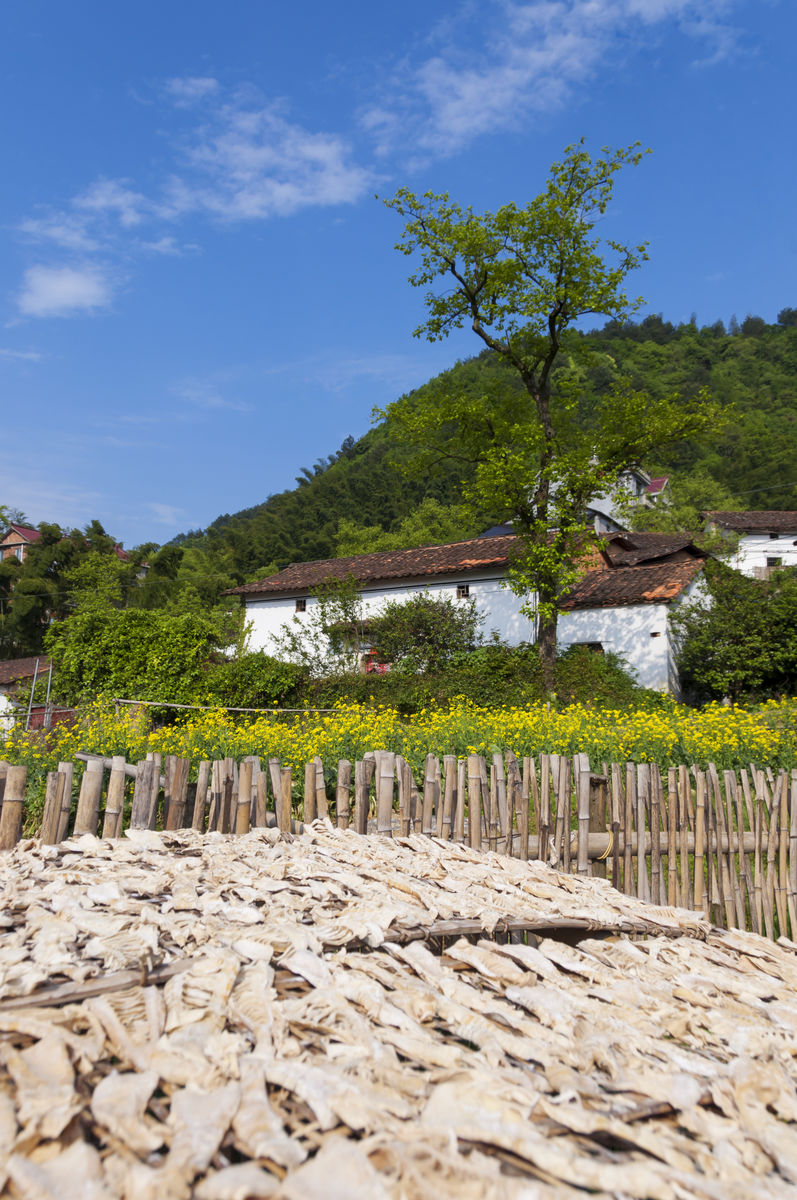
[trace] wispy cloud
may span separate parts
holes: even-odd
[[[460,150],[479,135],[523,127],[533,114],[559,109],[580,85],[586,84],[621,51],[647,44],[655,27],[675,24],[685,35],[700,40],[709,53],[698,61],[716,63],[734,54],[739,35],[725,20],[733,0],[534,0],[526,3],[504,0],[491,5],[491,19],[487,20],[482,7],[463,6],[460,26],[449,20],[439,33],[440,43],[436,51],[421,62],[406,62],[388,79],[382,95],[360,113],[361,126],[373,139],[377,153],[385,157],[410,143],[427,157],[447,156]]]
[[[10,348],[0,347],[0,359],[36,362],[40,361],[45,357],[41,352],[16,350]]]
[[[210,77],[197,77],[193,76],[173,78],[167,81],[164,89],[166,93],[178,107],[190,107],[198,102],[216,94],[221,89],[217,79]]]
[[[248,220],[290,215],[305,208],[355,203],[368,189],[374,180],[370,171],[354,161],[351,148],[340,134],[312,131],[284,117],[279,105],[248,102],[240,98],[219,108],[212,121],[196,130],[186,151],[184,168],[172,181],[168,197],[177,212],[202,210],[226,220]]]
[[[240,413],[249,413],[253,411],[253,406],[249,403],[222,395],[214,383],[194,381],[185,383],[174,389],[175,394],[183,401],[193,408],[203,410],[224,410]]]
[[[112,291],[110,280],[97,266],[77,267],[35,265],[25,272],[22,289],[18,297],[18,308],[23,315],[34,317],[59,317],[70,316],[78,312],[89,312],[105,308],[111,303]]]
[[[172,527],[180,524],[185,512],[183,508],[159,502],[147,502],[146,507],[153,515],[156,522],[160,524]]]

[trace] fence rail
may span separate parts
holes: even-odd
[[[752,766],[737,772],[681,766],[661,772],[654,763],[603,764],[595,771],[583,753],[570,758],[553,754],[518,759],[511,753],[467,757],[428,755],[417,780],[408,762],[392,752],[376,751],[353,763],[343,760],[326,769],[319,757],[306,765],[302,785],[276,757],[191,761],[152,753],[138,765],[86,754],[77,756],[84,771],[77,789],[74,763],[64,762],[48,776],[39,834],[44,842],[59,842],[71,833],[119,837],[125,828],[180,829],[242,834],[252,827],[270,825],[293,831],[318,817],[328,817],[340,827],[390,836],[418,833],[526,859],[540,857],[561,871],[608,878],[617,889],[644,901],[701,910],[717,925],[797,939],[797,770],[773,772]],[[20,839],[25,819],[25,768],[0,763],[0,849],[9,849]]]

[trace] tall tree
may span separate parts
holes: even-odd
[[[435,342],[468,323],[481,342],[514,371],[517,389],[486,379],[482,395],[458,396],[439,386],[431,404],[419,406],[408,396],[387,407],[387,413],[401,421],[410,439],[477,464],[467,493],[474,506],[497,506],[496,516],[511,517],[523,548],[511,572],[511,587],[526,599],[526,610],[536,619],[539,651],[547,686],[552,686],[559,602],[574,580],[585,506],[590,496],[608,490],[625,467],[638,463],[653,445],[697,431],[709,420],[706,399],[685,408],[674,395],[655,402],[644,394],[621,385],[601,405],[590,430],[577,428],[578,387],[571,381],[556,389],[554,372],[568,329],[585,316],[599,313],[624,323],[642,302],[625,295],[625,278],[647,258],[646,246],[601,241],[594,229],[610,203],[617,173],[643,157],[639,143],[591,157],[581,140],[553,165],[546,188],[523,208],[513,204],[478,215],[442,194],[416,195],[402,188],[386,204],[407,220],[398,249],[408,256],[420,254],[420,269],[409,278],[413,286],[426,287],[427,318],[414,333]]]

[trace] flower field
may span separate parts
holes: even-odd
[[[277,714],[234,719],[222,710],[199,712],[154,729],[145,710],[116,713],[112,706],[94,705],[83,712],[74,727],[60,726],[48,733],[13,730],[0,745],[0,758],[27,765],[30,784],[35,791],[60,760],[70,760],[78,750],[110,756],[119,753],[133,763],[152,751],[200,760],[251,755],[279,758],[301,781],[304,764],[318,754],[331,776],[339,759],[355,760],[368,750],[388,749],[402,754],[418,772],[426,754],[486,754],[510,749],[518,756],[554,752],[562,754],[587,753],[594,767],[603,762],[656,762],[661,766],[715,763],[719,769],[739,768],[753,762],[762,767],[790,767],[797,764],[797,700],[772,701],[752,709],[711,705],[698,710],[663,700],[660,706],[619,711],[574,705],[556,711],[541,704],[528,707],[478,707],[460,700],[446,707],[430,707],[407,719],[390,708],[349,705],[331,713]]]

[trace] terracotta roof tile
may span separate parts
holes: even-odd
[[[25,679],[32,678],[36,669],[37,656],[0,661],[0,686]],[[50,659],[42,655],[38,657],[39,669],[39,676],[49,670]]]
[[[676,598],[691,582],[702,568],[705,560],[697,557],[690,557],[679,561],[622,567],[606,571],[591,571],[577,583],[561,606],[564,611],[598,607],[609,607],[655,603],[666,603]]]
[[[734,532],[744,533],[765,532],[797,532],[797,511],[774,510],[772,511],[708,511],[702,514],[705,519]]]
[[[4,542],[13,535],[27,542],[36,542],[41,539],[42,535],[40,531],[34,528],[12,523],[3,539]]]
[[[230,590],[229,594],[274,596],[300,593],[327,581],[353,576],[358,582],[366,582],[443,575],[482,569],[504,568],[508,565],[512,551],[518,546],[519,540],[514,534],[498,537],[478,538],[456,543],[406,550],[377,552],[369,554],[292,564],[275,575]]]

